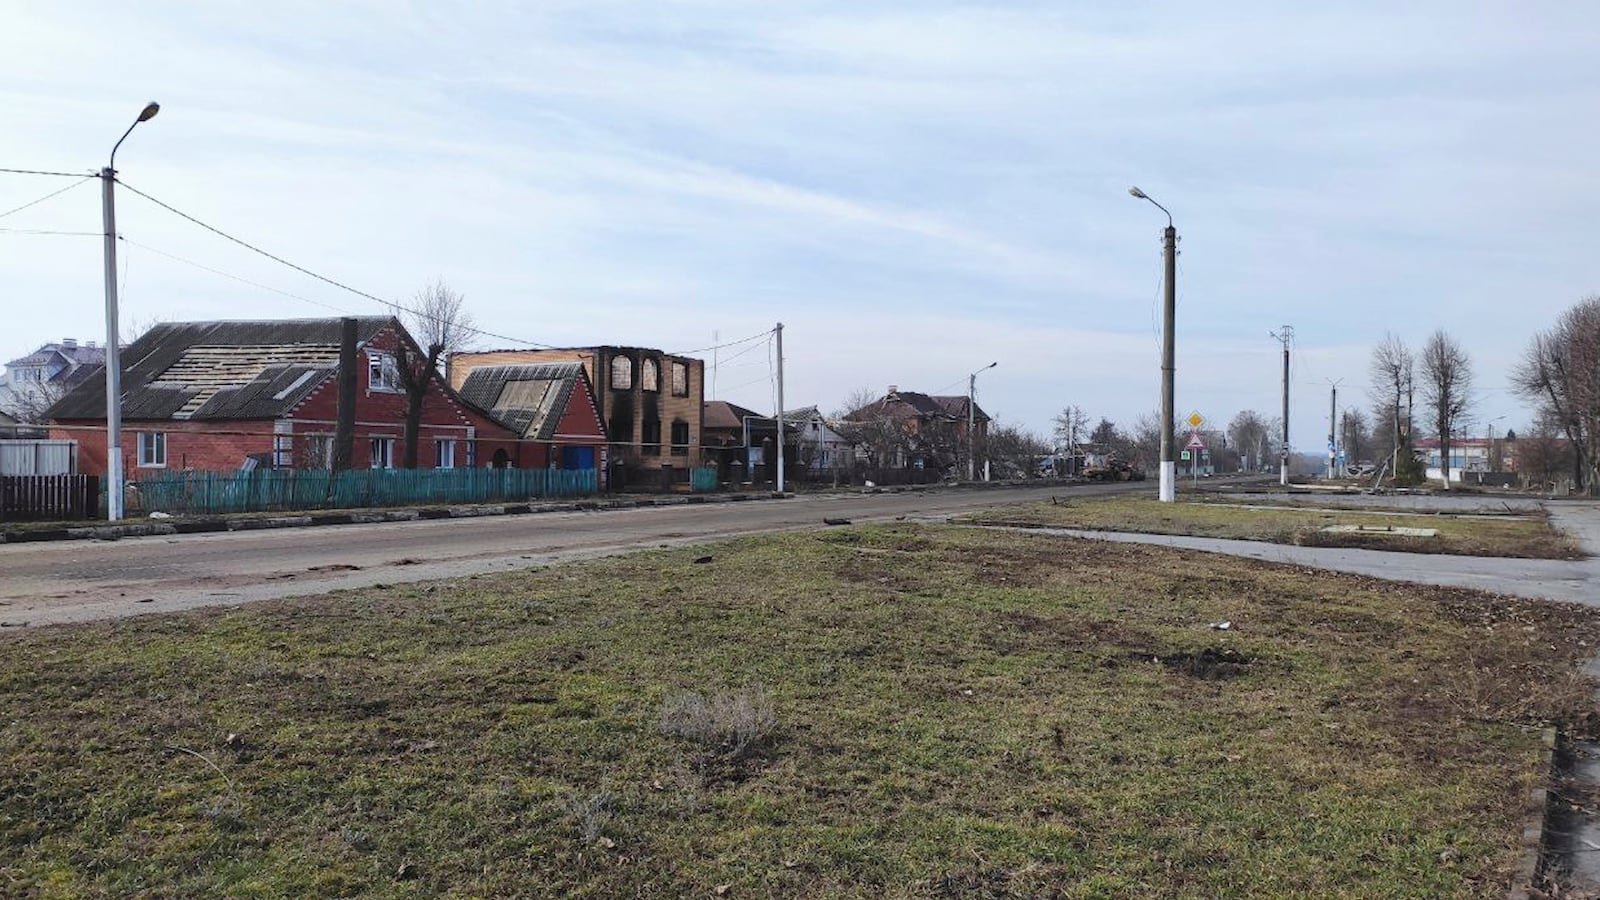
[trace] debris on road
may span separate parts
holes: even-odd
[[[851,524],[851,520],[847,518],[833,517],[825,517],[823,520],[825,525],[836,526],[849,525]]]

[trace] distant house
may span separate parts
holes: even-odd
[[[990,417],[974,404],[970,406],[974,434],[968,435],[969,399],[965,396],[939,396],[900,390],[892,384],[883,397],[845,415],[843,422],[856,439],[857,454],[872,466],[944,470],[954,466],[969,453],[975,439],[979,446],[986,442]]]
[[[122,352],[123,469],[132,478],[140,472],[179,469],[222,471],[244,468],[328,468],[332,463],[342,322],[339,318],[292,320],[158,323]],[[358,365],[353,468],[396,468],[402,459],[407,401],[400,384],[395,352],[404,343],[416,354],[415,341],[393,317],[356,318]],[[463,401],[446,383],[434,378],[424,398],[417,459],[419,468],[542,465],[534,450],[488,414]],[[91,377],[80,384],[48,410],[51,436],[79,441],[78,471],[100,475],[106,471],[105,380]]]
[[[1514,467],[1514,459],[1506,453],[1506,441],[1494,441],[1494,448],[1503,458],[1494,461],[1490,452],[1491,442],[1485,438],[1458,437],[1450,440],[1450,481],[1461,482],[1466,472],[1497,472],[1506,471]],[[1436,438],[1426,438],[1415,441],[1414,448],[1423,461],[1426,479],[1435,480],[1443,478],[1441,442]]]
[[[464,400],[489,414],[524,440],[535,444],[545,466],[566,469],[596,469],[599,465],[607,439],[592,387],[583,366],[577,362],[538,365],[484,366],[470,370],[459,391]]]
[[[467,352],[452,354],[448,362],[448,378],[458,390],[476,369],[488,366],[580,363],[593,389],[607,440],[606,462],[615,489],[626,485],[629,472],[647,481],[668,476],[687,484],[689,468],[702,464],[702,406],[704,395],[704,363],[700,360],[640,347],[600,346],[577,348]]]
[[[46,343],[29,355],[6,362],[4,375],[0,375],[0,410],[22,421],[39,422],[46,408],[86,378],[102,373],[106,350],[93,342],[81,343],[70,337],[58,343]]]
[[[794,446],[796,458],[811,471],[818,473],[836,469],[848,468],[854,461],[855,453],[853,443],[833,428],[816,405],[783,412],[787,431],[792,429],[789,439]]]

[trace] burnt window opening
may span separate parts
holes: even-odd
[[[659,363],[653,359],[647,358],[642,361],[641,374],[641,386],[644,391],[659,392]]]
[[[615,443],[631,443],[633,439],[633,425],[631,413],[624,415],[614,415],[608,428],[610,440]]]
[[[688,367],[686,363],[678,362],[672,362],[670,367],[671,379],[671,392],[673,396],[684,397],[689,396],[689,386]]]
[[[611,365],[610,385],[612,390],[628,390],[632,388],[633,380],[633,371],[632,360],[625,356],[618,356],[613,358]]]
[[[641,455],[658,456],[661,452],[661,423],[659,419],[646,419],[643,423],[641,439]]]
[[[684,456],[688,455],[689,433],[689,425],[686,421],[676,420],[671,424],[670,438],[671,442],[671,454],[677,456]]]

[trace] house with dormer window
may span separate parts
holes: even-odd
[[[342,323],[341,318],[158,323],[122,352],[123,470],[135,480],[141,471],[330,468],[339,394]],[[415,341],[393,317],[356,317],[355,437],[351,462],[353,468],[396,468],[403,457],[407,398],[399,380],[395,359],[402,344],[419,356]],[[544,466],[538,445],[519,440],[518,434],[466,401],[436,374],[424,397],[417,455],[418,468]],[[79,472],[102,475],[106,470],[105,380],[92,378],[81,383],[48,410],[51,437],[78,441]]]

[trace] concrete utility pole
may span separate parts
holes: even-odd
[[[975,461],[975,381],[978,374],[998,365],[997,360],[969,375],[969,389],[967,447],[967,477],[969,481],[974,481],[976,476]]]
[[[1175,284],[1177,235],[1170,212],[1136,186],[1129,189],[1130,196],[1149,201],[1168,216],[1168,225],[1163,233],[1164,279],[1164,323],[1163,332],[1159,498],[1160,502],[1175,502],[1176,474],[1176,446],[1174,432],[1174,388],[1175,366],[1174,334],[1175,328]]]
[[[1280,485],[1288,486],[1289,481],[1289,406],[1290,384],[1290,345],[1294,336],[1293,325],[1284,325],[1277,331],[1269,334],[1282,343],[1282,427],[1280,457]]]
[[[121,521],[124,511],[124,478],[121,446],[120,361],[120,336],[116,272],[116,235],[114,205],[115,155],[121,144],[138,124],[154,117],[159,112],[159,104],[152,101],[145,106],[135,121],[113,147],[106,167],[101,170],[103,197],[105,304],[106,328],[105,363],[107,422],[107,459],[106,482],[108,521]]]
[[[1329,460],[1328,467],[1328,478],[1333,479],[1336,475],[1337,439],[1337,388],[1343,379],[1329,380],[1331,389],[1330,402],[1330,417],[1328,447]]]
[[[777,364],[777,408],[775,417],[777,428],[776,451],[777,455],[776,482],[777,492],[782,493],[785,489],[785,441],[783,415],[784,389],[783,344],[783,325],[780,321],[775,328]]]

